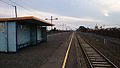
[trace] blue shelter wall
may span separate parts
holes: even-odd
[[[43,41],[47,41],[47,38],[46,27],[43,27],[37,28],[37,25],[24,24],[13,22],[0,22],[0,52],[15,52],[20,48],[30,45],[35,45],[40,42]]]
[[[10,52],[16,52],[17,51],[16,47],[17,49],[16,44],[16,39],[17,41],[16,36],[16,22],[9,22],[7,26],[8,26],[7,33],[8,31],[8,47],[7,48],[9,49],[6,49]]]
[[[14,22],[2,22],[4,23],[0,23],[0,51],[3,52],[16,52],[16,23]]]
[[[6,27],[5,22],[1,22],[0,25],[0,51],[5,52],[6,51],[7,53],[7,43],[6,45],[7,39],[5,38],[7,37],[6,30],[7,25]]]
[[[17,24],[17,42],[18,48],[22,48],[22,47],[30,45],[31,40],[30,37],[30,26],[29,25]]]
[[[32,45],[36,45],[37,43],[37,26],[33,25],[32,25],[30,29],[30,37],[31,43]]]
[[[37,28],[37,43],[40,43],[42,40],[42,32],[41,28]]]

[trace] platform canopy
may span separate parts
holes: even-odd
[[[32,16],[25,16],[27,17],[23,17],[11,18],[0,18],[0,22],[14,22],[26,24],[35,24],[39,26],[54,26],[54,25],[49,23],[46,21],[36,17]]]

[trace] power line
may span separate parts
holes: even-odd
[[[15,4],[20,7],[30,11],[30,10],[22,6],[11,0],[8,0],[11,2]],[[15,7],[15,5],[14,5],[2,0],[0,0],[2,2],[8,5]]]
[[[24,7],[25,6],[22,6],[15,2],[11,0],[8,0],[11,2],[24,9],[31,13],[33,13],[32,9]],[[39,14],[38,12],[37,14]]]
[[[17,18],[17,7],[15,6],[16,5],[26,10],[30,12],[31,10],[28,9],[22,6],[11,0],[8,0],[13,3],[16,4],[14,5],[5,1],[1,0],[0,1],[2,2],[15,8],[15,15]]]
[[[30,10],[26,8],[13,1],[12,0],[8,0],[11,2],[22,8],[27,9],[25,10]]]
[[[11,2],[24,9],[32,13],[35,13],[33,11],[35,10],[36,11],[38,10],[36,10],[32,8],[27,8],[23,6],[22,6],[14,1],[12,0],[8,0]],[[35,12],[37,14],[41,14],[39,12]]]
[[[15,8],[15,16],[17,19],[17,7],[16,6],[9,3],[2,0],[0,0],[1,1]]]
[[[2,2],[7,4],[11,6],[13,6],[13,5],[9,3],[2,0],[0,0]]]
[[[34,9],[23,7],[25,6],[22,6],[14,1],[13,0],[9,0],[10,2],[16,4],[14,5],[9,3],[2,0],[0,0],[1,1],[11,6],[15,7],[15,5],[16,5],[26,10],[31,13],[34,13],[34,12],[33,11]],[[36,12],[35,13],[36,14],[41,14],[37,12]]]

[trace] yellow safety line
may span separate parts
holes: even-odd
[[[66,63],[68,56],[71,45],[73,38],[74,33],[73,33],[68,47],[64,60],[63,65],[62,63],[62,68],[65,68]]]

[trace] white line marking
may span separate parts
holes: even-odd
[[[65,68],[66,63],[68,56],[71,45],[73,38],[74,33],[73,32],[71,39],[67,50],[66,53],[63,64],[62,63],[62,68]]]

